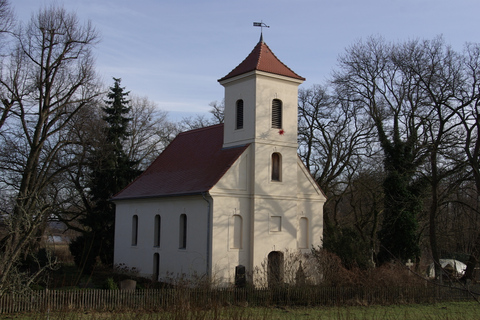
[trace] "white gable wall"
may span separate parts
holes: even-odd
[[[320,246],[323,229],[323,205],[325,198],[299,158],[296,154],[289,156],[290,148],[275,147],[270,144],[252,144],[246,150],[210,192],[213,199],[212,236],[212,270],[211,274],[215,282],[233,283],[236,265],[244,265],[249,273],[266,262],[268,254],[272,251],[300,251],[309,252],[312,246]],[[271,181],[271,168],[270,159],[272,151],[281,152],[284,157],[282,181]],[[242,242],[239,248],[232,245],[235,235],[235,230],[234,220],[236,215],[241,216],[242,226]],[[308,225],[306,245],[298,242],[300,235],[300,218],[306,218]]]

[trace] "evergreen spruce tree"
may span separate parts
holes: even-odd
[[[123,142],[129,136],[128,125],[131,120],[128,116],[131,108],[127,99],[128,93],[120,86],[121,80],[114,78],[114,86],[110,88],[103,110],[106,115],[102,118],[106,123],[104,131],[106,143],[94,151],[90,159],[90,177],[89,182],[91,207],[87,211],[81,222],[84,227],[83,235],[71,243],[71,250],[75,257],[75,261],[83,270],[90,271],[96,262],[98,257],[103,264],[109,265],[113,263],[115,206],[109,199],[123,188],[137,176],[140,172],[134,168],[137,162],[130,160],[123,148]]]

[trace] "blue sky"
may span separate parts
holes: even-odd
[[[103,41],[95,48],[97,69],[107,85],[113,84],[112,77],[122,78],[122,85],[134,94],[147,97],[176,119],[195,113],[208,113],[210,102],[223,100],[223,87],[216,82],[242,61],[259,41],[260,29],[252,26],[253,22],[262,21],[271,27],[263,30],[264,40],[281,61],[307,80],[302,86],[306,88],[325,82],[336,65],[337,56],[357,40],[374,35],[379,35],[390,41],[402,41],[415,38],[430,39],[440,35],[457,50],[461,50],[465,42],[480,42],[479,0],[269,0],[59,0],[55,4],[62,5],[69,11],[75,11],[81,20],[90,20],[101,34]],[[19,20],[26,22],[41,7],[53,2],[45,0],[10,0]]]

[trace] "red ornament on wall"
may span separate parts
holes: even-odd
[[[280,129],[279,132],[280,135],[284,135],[285,131],[282,129]]]

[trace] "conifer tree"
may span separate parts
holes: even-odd
[[[102,109],[105,114],[104,143],[92,153],[90,160],[90,174],[89,181],[91,207],[87,211],[81,222],[84,227],[83,235],[70,245],[74,255],[76,263],[83,268],[90,270],[98,257],[103,264],[109,265],[113,264],[114,231],[115,209],[114,205],[109,199],[121,190],[139,174],[138,170],[134,169],[136,163],[129,158],[123,147],[124,142],[130,134],[128,127],[131,120],[128,116],[131,108],[127,99],[129,92],[125,92],[124,88],[120,86],[121,79],[114,78],[114,85],[110,88],[105,105]]]

